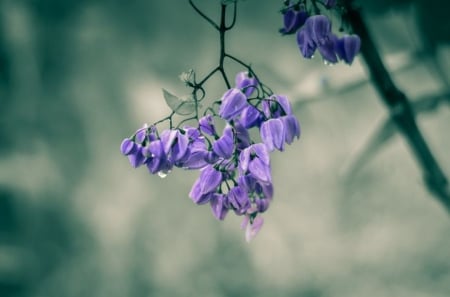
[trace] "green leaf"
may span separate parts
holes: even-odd
[[[195,112],[196,107],[195,100],[191,98],[181,98],[174,95],[164,89],[162,89],[164,98],[165,98],[166,103],[171,109],[171,110],[177,114],[182,115],[189,115]]]

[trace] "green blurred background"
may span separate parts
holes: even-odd
[[[276,196],[260,234],[249,244],[245,242],[239,219],[231,215],[223,222],[215,221],[208,206],[195,206],[187,196],[197,173],[176,170],[164,179],[149,175],[145,169],[133,170],[119,151],[120,142],[144,123],[154,122],[170,112],[163,102],[161,87],[180,94],[185,90],[177,78],[181,72],[193,67],[201,77],[216,65],[218,57],[218,34],[182,0],[155,1],[45,0],[0,0],[0,296],[64,297],[69,296],[212,296],[302,296],[306,297],[345,296],[450,297],[450,220],[447,212],[423,187],[420,170],[402,138],[397,136],[387,143],[356,173],[351,165],[377,126],[386,119],[387,113],[367,79],[362,61],[358,59],[351,68],[345,65],[324,66],[318,57],[309,62],[301,58],[293,37],[281,37],[277,31],[281,24],[280,1],[247,0],[239,4],[237,27],[227,37],[227,48],[236,56],[251,63],[261,79],[276,92],[287,94],[293,100],[302,128],[302,138],[283,153],[274,153],[272,160]],[[446,1],[421,1],[362,1],[371,28],[396,82],[413,100],[445,92],[450,66],[450,34]],[[449,106],[442,106],[418,117],[419,123],[443,170],[450,176]],[[198,1],[198,5],[214,18],[219,16],[219,1]],[[212,81],[207,93],[216,98],[225,91],[221,83]],[[447,77],[438,76],[430,60],[441,66]],[[230,71],[242,70],[229,64]]]

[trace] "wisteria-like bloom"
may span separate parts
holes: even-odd
[[[313,58],[316,51],[318,51],[326,64],[333,64],[338,63],[339,59],[347,64],[352,64],[354,57],[358,54],[360,47],[360,38],[356,35],[346,35],[340,38],[332,33],[332,25],[331,21],[326,15],[320,14],[309,16],[304,3],[296,4],[291,4],[291,1],[286,1],[284,10],[282,9],[284,27],[279,31],[284,35],[296,33],[296,39],[298,47],[303,57],[309,59]],[[321,1],[326,9],[331,10],[336,8],[337,4],[337,0],[325,0]]]
[[[300,127],[287,97],[283,95],[260,96],[264,91],[258,89],[257,97],[251,97],[259,86],[259,82],[245,72],[240,72],[236,77],[236,85],[225,92],[220,101],[218,109],[198,118],[198,127],[187,126],[168,129],[158,132],[155,126],[145,126],[137,131],[133,136],[123,140],[120,147],[121,153],[127,157],[134,168],[145,165],[150,173],[164,177],[176,167],[191,170],[199,170],[200,174],[189,192],[190,199],[197,205],[209,203],[213,216],[219,220],[224,220],[230,211],[243,218],[247,241],[253,238],[263,225],[262,213],[268,210],[274,194],[269,153],[276,149],[282,151],[286,144],[291,144],[295,138],[300,136]],[[224,123],[221,135],[215,121],[220,119]],[[260,139],[253,137],[259,134]]]

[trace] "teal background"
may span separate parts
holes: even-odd
[[[193,67],[200,77],[216,66],[218,57],[218,34],[188,6],[188,1],[0,0],[0,296],[34,296],[39,297],[100,296],[289,296],[444,297],[450,295],[450,222],[448,213],[422,185],[421,172],[402,137],[397,135],[387,142],[356,173],[352,165],[378,125],[387,119],[387,112],[369,81],[362,62],[358,57],[351,67],[345,65],[325,66],[317,55],[312,61],[301,58],[294,36],[279,36],[281,1],[247,0],[239,4],[237,25],[227,36],[227,50],[252,65],[258,76],[276,92],[286,94],[291,98],[302,127],[301,140],[272,156],[275,197],[259,235],[248,244],[240,227],[240,218],[230,215],[223,223],[215,220],[208,206],[195,206],[187,195],[198,173],[175,170],[165,179],[149,175],[144,168],[134,170],[119,152],[120,141],[145,123],[152,123],[171,112],[164,104],[161,87],[180,95],[187,91],[177,77],[180,73]],[[412,100],[445,92],[450,68],[449,23],[442,12],[449,10],[445,1],[361,1],[372,31],[396,82]],[[418,115],[418,122],[443,170],[450,176],[450,109],[444,104],[431,112]],[[208,98],[217,99],[225,90],[222,82],[216,78],[207,84]],[[197,1],[199,6],[215,20],[219,15],[219,1]],[[436,61],[444,70],[446,78],[438,77],[430,61]],[[241,69],[231,63],[226,66],[230,76]],[[333,20],[336,33],[340,21]]]

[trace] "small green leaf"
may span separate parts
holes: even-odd
[[[196,105],[194,100],[191,98],[180,98],[172,94],[166,90],[162,88],[163,94],[163,95],[167,104],[176,114],[183,115],[189,115],[195,112]]]

